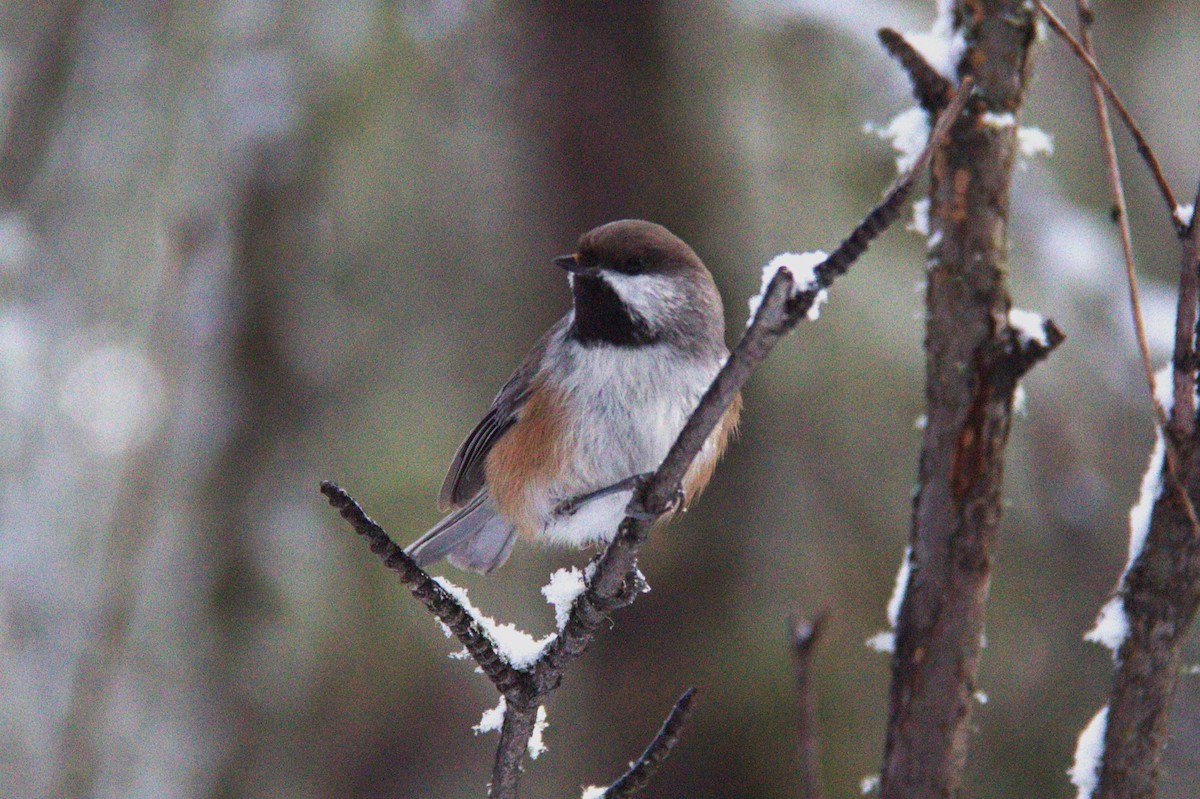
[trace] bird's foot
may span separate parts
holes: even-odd
[[[585,503],[631,489],[635,489],[651,477],[652,473],[643,473],[626,478],[611,485],[589,492],[571,497],[559,503],[554,509],[554,515],[559,516],[573,516]]]

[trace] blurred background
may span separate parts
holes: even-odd
[[[875,44],[874,28],[928,29],[932,3],[811,0],[520,3],[501,0],[214,0],[210,2],[12,0],[0,7],[0,788],[6,797],[483,797],[497,737],[470,732],[495,695],[423,610],[316,493],[319,479],[339,481],[402,543],[436,521],[435,495],[452,453],[531,342],[569,306],[565,279],[551,264],[586,229],[619,216],[663,222],[699,251],[723,290],[731,343],[741,330],[761,265],[780,250],[832,249],[894,178],[893,152],[863,129],[911,106],[904,77]],[[640,565],[653,587],[574,668],[549,703],[548,754],[526,766],[525,795],[567,797],[615,778],[640,751],[687,685],[700,687],[698,713],[648,797],[792,797],[797,789],[788,614],[831,613],[815,662],[822,777],[830,796],[851,796],[880,763],[889,661],[862,644],[879,630],[907,534],[922,411],[922,237],[897,224],[836,287],[818,323],[801,325],[748,384],[742,434],[698,507],[650,541]],[[1057,40],[1041,42],[1023,122],[1054,135],[1054,155],[1020,164],[1013,189],[1011,274],[1014,304],[1055,318],[1069,340],[1026,380],[1027,408],[1013,426],[1002,522],[967,791],[981,798],[1074,796],[1065,776],[1078,731],[1105,701],[1112,666],[1106,650],[1080,641],[1125,563],[1126,523],[1153,436],[1084,75]],[[1097,2],[1099,60],[1148,133],[1179,196],[1191,199],[1200,162],[1200,18],[1189,0]],[[1177,249],[1163,205],[1120,131],[1144,295],[1159,366],[1170,347]],[[444,569],[488,612],[543,635],[554,621],[538,590],[552,570],[590,555],[525,544],[488,580]],[[1190,797],[1200,768],[1200,677],[1182,680],[1161,797]]]

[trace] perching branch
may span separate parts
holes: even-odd
[[[338,487],[326,481],[320,489],[358,532],[370,539],[371,547],[443,623],[448,624],[505,697],[507,708],[492,775],[490,796],[500,799],[516,798],[523,758],[534,727],[536,710],[544,696],[558,687],[568,665],[587,650],[601,624],[617,609],[632,602],[643,585],[636,568],[637,554],[658,519],[676,501],[683,477],[721,417],[753,371],[780,341],[808,312],[820,295],[865,251],[870,242],[895,219],[936,146],[945,138],[970,96],[973,83],[968,78],[935,124],[929,143],[909,171],[891,186],[884,198],[825,260],[815,268],[812,284],[798,287],[789,271],[780,268],[766,288],[756,315],[654,474],[638,483],[623,522],[599,559],[586,588],[573,603],[567,623],[529,669],[516,670],[499,657],[495,647],[462,606],[426,574]]]
[[[800,763],[800,796],[804,799],[821,799],[820,785],[817,771],[818,755],[815,709],[811,675],[811,661],[827,615],[823,610],[811,622],[795,617],[790,620],[797,704],[797,738]]]
[[[507,704],[488,793],[488,797],[516,797],[521,773],[521,764],[535,726],[537,705],[515,705],[506,695]]]
[[[497,651],[495,645],[463,606],[414,562],[362,509],[346,492],[330,481],[322,481],[320,491],[358,533],[369,540],[371,550],[383,560],[385,567],[397,573],[400,578],[439,620],[448,627],[463,644],[472,657],[501,693],[506,695],[522,678]]]
[[[691,714],[696,699],[696,689],[692,686],[676,702],[666,720],[655,737],[637,761],[631,765],[627,772],[607,789],[602,795],[603,799],[627,799],[639,793],[646,787],[662,765],[670,756],[679,739],[681,733]]]

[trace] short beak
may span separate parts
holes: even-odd
[[[570,254],[557,257],[553,260],[556,265],[573,274],[582,274],[592,272],[594,270],[584,265],[580,260],[577,254]]]

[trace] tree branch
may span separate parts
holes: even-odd
[[[627,799],[639,793],[646,787],[662,765],[670,756],[678,741],[683,728],[690,717],[696,699],[696,688],[688,688],[674,705],[668,717],[654,738],[636,762],[632,764],[628,771],[603,793],[603,799]]]
[[[437,618],[450,629],[501,693],[507,695],[526,678],[501,656],[495,645],[468,611],[438,583],[418,566],[399,546],[395,544],[381,527],[367,516],[360,506],[340,487],[329,481],[322,481],[320,491],[359,534],[368,539],[371,551],[383,560],[385,567],[395,572],[400,578]]]
[[[1175,216],[1177,202],[1160,165],[1151,147],[1122,101],[1085,47],[1069,32],[1065,26],[1044,3],[1039,0],[1038,8],[1050,26],[1068,45],[1088,71],[1115,109],[1132,136],[1138,153],[1146,163],[1175,223],[1177,232],[1182,235],[1185,228]],[[1084,18],[1091,15],[1089,10]]]
[[[889,54],[893,56],[908,73],[914,96],[921,108],[931,115],[940,113],[947,105],[954,95],[954,84],[926,61],[922,54],[914,48],[902,34],[890,28],[882,28],[876,33]]]
[[[1162,491],[1154,503],[1144,545],[1121,580],[1122,607],[1128,623],[1128,634],[1117,652],[1118,665],[1113,679],[1098,783],[1093,795],[1097,799],[1150,799],[1155,795],[1162,753],[1167,741],[1167,723],[1181,665],[1181,650],[1188,637],[1200,600],[1200,537],[1187,511],[1200,499],[1200,449],[1192,404],[1172,409],[1170,425],[1161,433],[1180,454],[1179,468],[1173,475],[1187,491]],[[1200,228],[1194,212],[1181,246],[1180,311],[1195,319],[1195,278],[1200,265]],[[1194,397],[1196,382],[1195,341],[1188,335],[1182,347],[1177,336],[1173,370],[1177,394],[1181,389]],[[1172,480],[1170,464],[1164,459],[1161,480]],[[1189,438],[1171,441],[1176,432],[1191,427]]]
[[[960,20],[968,47],[959,66],[978,81],[977,102],[932,155],[931,221],[937,236],[930,250],[926,298],[926,419],[913,514],[910,576],[899,614],[881,787],[882,799],[940,799],[961,794],[994,544],[1000,515],[1004,454],[1010,427],[1013,395],[1020,377],[1062,340],[1053,324],[1044,325],[1040,335],[1023,335],[1007,323],[1011,303],[1005,283],[1008,194],[1016,147],[1016,125],[989,125],[981,113],[1015,114],[1022,104],[1035,34],[1034,12],[1019,0],[976,4],[960,1],[953,18]]]
[[[501,732],[501,739],[497,749],[488,796],[500,798],[505,797],[516,797],[521,771],[521,764],[536,723],[537,704],[514,705],[514,702],[506,697],[506,710]]]
[[[1159,493],[1153,504],[1144,544],[1122,576],[1118,590],[1128,632],[1118,650],[1104,734],[1104,749],[1094,796],[1100,799],[1149,799],[1155,795],[1171,703],[1178,678],[1181,648],[1200,604],[1200,526],[1194,506],[1200,493],[1195,397],[1197,375],[1196,334],[1200,237],[1194,214],[1190,224],[1176,214],[1176,202],[1153,152],[1095,63],[1089,39],[1092,12],[1085,0],[1077,0],[1081,36],[1077,42],[1044,4],[1039,4],[1044,17],[1068,44],[1090,72],[1129,279],[1135,326],[1152,396],[1155,387],[1138,306],[1124,196],[1104,98],[1112,102],[1131,133],[1166,202],[1181,239],[1181,257],[1173,367],[1173,402],[1169,417],[1156,397],[1152,399],[1160,432],[1163,457],[1159,479],[1172,488]]]
[[[804,799],[822,799],[818,774],[818,754],[815,709],[811,676],[811,661],[827,615],[823,610],[811,622],[794,617],[790,621],[797,704],[797,738],[800,761],[800,796]]]
[[[74,59],[77,35],[85,6],[82,0],[60,0],[55,3],[48,28],[35,44],[22,67],[22,74],[14,83],[16,90],[9,100],[7,129],[0,132],[0,204],[14,207],[25,202],[31,185],[38,176],[51,144]]]

